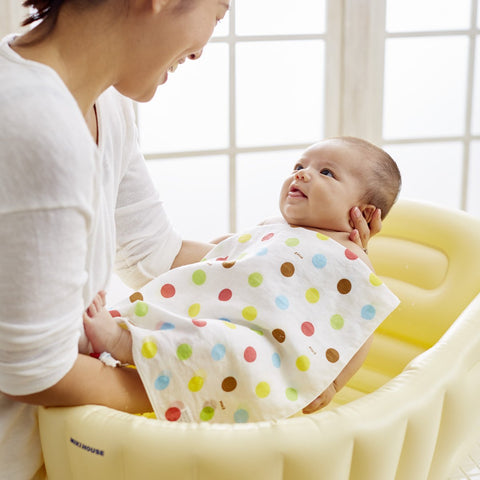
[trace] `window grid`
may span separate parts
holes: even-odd
[[[465,96],[466,107],[465,110],[465,127],[463,135],[445,136],[431,136],[400,138],[385,138],[382,133],[382,145],[394,144],[398,145],[405,144],[443,143],[454,142],[460,142],[463,147],[461,192],[460,205],[461,209],[466,210],[467,208],[468,191],[469,187],[468,176],[470,166],[471,154],[471,145],[473,141],[480,140],[480,134],[473,134],[472,120],[473,122],[473,103],[475,68],[476,48],[480,48],[480,28],[477,21],[479,6],[479,0],[472,0],[471,4],[470,19],[470,25],[468,29],[441,30],[435,31],[393,32],[389,32],[385,31],[385,44],[387,39],[398,38],[418,38],[449,37],[468,36],[468,53],[467,82]]]
[[[312,34],[242,35],[236,34],[235,3],[232,3],[229,13],[229,34],[224,36],[214,36],[208,43],[222,43],[228,45],[229,55],[229,117],[229,136],[227,148],[211,149],[203,149],[183,151],[165,152],[157,151],[143,154],[147,160],[156,160],[207,156],[224,155],[228,156],[229,184],[229,229],[233,232],[237,230],[237,210],[236,206],[237,188],[236,167],[238,154],[294,150],[302,150],[307,147],[309,143],[290,143],[269,145],[269,144],[242,147],[237,145],[236,131],[237,127],[237,106],[235,93],[237,89],[236,78],[236,46],[241,43],[256,42],[321,40],[326,41],[326,33]]]

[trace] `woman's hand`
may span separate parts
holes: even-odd
[[[367,251],[368,243],[371,237],[378,233],[382,229],[381,212],[380,208],[375,210],[369,223],[367,221],[363,216],[358,207],[353,207],[350,212],[351,223],[353,228],[350,234],[349,239],[357,244],[365,251]]]

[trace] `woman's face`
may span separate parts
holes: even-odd
[[[197,59],[201,54],[203,48],[210,38],[216,25],[225,15],[229,7],[230,0],[167,0],[157,13],[151,10],[147,12],[137,11],[132,15],[125,44],[126,58],[118,82],[114,84],[121,93],[137,101],[149,101],[153,96],[158,86],[166,82],[169,74],[187,59]]]

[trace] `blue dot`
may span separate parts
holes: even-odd
[[[313,256],[312,261],[313,265],[317,268],[324,268],[327,262],[327,258],[323,255],[321,254],[317,254]]]
[[[234,414],[234,419],[235,423],[244,423],[248,422],[248,420],[249,416],[247,411],[243,409],[238,409]]]
[[[155,381],[154,383],[155,389],[159,390],[163,390],[168,387],[170,380],[169,376],[165,375],[160,375]]]
[[[213,360],[217,361],[221,360],[225,356],[226,350],[225,346],[222,344],[217,344],[212,348],[211,353],[211,355],[213,359]]]
[[[275,302],[278,308],[282,309],[280,310],[285,310],[289,308],[289,301],[287,297],[283,295],[280,295],[276,297]]]
[[[167,322],[166,322],[161,325],[160,330],[167,330],[174,329],[175,327],[175,325],[171,323]]]
[[[220,317],[219,320],[227,322],[230,322],[231,324],[231,320],[228,319],[223,317]]]
[[[276,368],[280,368],[281,363],[281,359],[279,354],[278,353],[274,353],[272,356],[272,362],[274,367]]]
[[[376,313],[376,309],[371,305],[367,304],[368,305],[363,306],[361,310],[361,314],[362,318],[367,319],[365,320],[370,320],[374,318]]]
[[[267,248],[263,248],[257,252],[256,255],[259,256],[263,256],[267,254],[268,253],[268,249]]]

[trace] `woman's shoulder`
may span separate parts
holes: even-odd
[[[94,144],[79,108],[73,97],[58,76],[50,68],[31,62],[25,62],[12,60],[0,54],[0,170],[9,174],[3,175],[0,181],[2,202],[8,205],[20,196],[20,192],[30,191],[29,198],[38,206],[55,204],[57,198],[60,204],[64,198],[66,202],[74,202],[77,195],[91,180],[94,169]],[[24,204],[28,208],[26,197]]]

